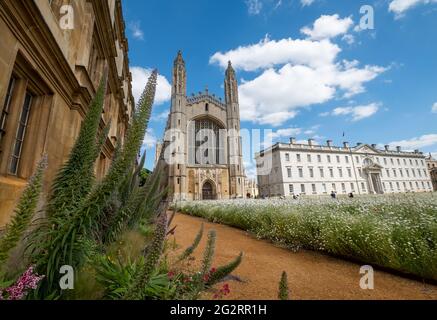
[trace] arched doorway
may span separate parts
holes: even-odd
[[[216,198],[215,190],[211,181],[207,181],[203,184],[202,191],[202,200],[215,200]]]

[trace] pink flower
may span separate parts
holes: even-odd
[[[32,265],[17,281],[14,285],[6,289],[5,290],[7,294],[7,300],[20,300],[24,298],[28,293],[28,291],[36,289],[39,283],[45,276],[40,276],[34,273]],[[4,299],[3,295],[3,291],[0,291],[0,300]]]

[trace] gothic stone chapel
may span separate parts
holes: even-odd
[[[226,72],[224,85],[225,91],[225,102],[207,91],[187,98],[186,91],[186,67],[180,51],[174,63],[173,75],[171,109],[168,120],[163,144],[156,147],[160,160],[164,159],[169,188],[175,201],[186,200],[206,200],[240,198],[244,195],[245,178],[241,146],[239,105],[238,98],[238,87],[235,72],[230,62]]]

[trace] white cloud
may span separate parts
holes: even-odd
[[[334,38],[340,35],[346,34],[353,25],[353,21],[351,17],[347,17],[342,20],[337,13],[333,15],[323,15],[314,22],[312,28],[306,27],[302,28],[301,32],[306,35],[313,40],[318,40]]]
[[[396,141],[389,143],[389,145],[396,146],[400,146],[405,149],[408,150],[412,150],[419,149],[432,146],[437,144],[437,134],[428,134],[426,135],[422,135],[421,137],[417,137],[407,140]]]
[[[331,113],[327,114],[326,113],[322,114],[323,116],[331,114],[333,116],[352,116],[351,120],[354,121],[359,121],[372,116],[378,112],[381,105],[382,104],[376,103],[372,103],[372,104],[360,106],[350,107],[339,107],[334,109]]]
[[[308,6],[309,6],[314,3],[315,0],[301,0],[301,3],[303,7]]]
[[[267,135],[267,139],[268,138],[273,140],[285,137],[291,138],[301,134],[302,130],[301,128],[289,128],[285,129],[280,129],[272,132]]]
[[[135,66],[131,67],[132,79],[132,91],[136,102],[138,102],[140,97],[143,92],[149,78],[151,74],[152,70],[150,69]],[[168,80],[162,75],[158,75],[157,88],[155,99],[155,104],[158,105],[165,103],[171,99],[171,86]]]
[[[350,34],[347,34],[343,36],[342,39],[342,40],[351,45],[351,44],[355,43],[355,38],[354,36]]]
[[[166,111],[153,115],[152,114],[151,120],[157,122],[164,121],[162,120],[167,120],[168,118],[168,117],[170,110],[166,110]]]
[[[129,30],[131,31],[132,35],[135,39],[142,40],[144,40],[144,33],[142,29],[141,30],[141,25],[140,21],[136,21],[134,22],[130,22],[128,26]]]
[[[364,83],[373,80],[379,73],[384,72],[383,68],[368,66],[362,69],[341,64],[332,65],[320,68],[312,68],[307,66],[287,64],[277,71],[273,68],[266,70],[258,77],[250,81],[243,81],[240,88],[241,119],[262,124],[270,124],[274,126],[279,126],[296,116],[300,108],[304,108],[316,104],[322,104],[334,98],[338,90],[342,90],[346,98],[364,92]]]
[[[420,4],[424,4],[437,3],[437,0],[392,0],[389,5],[389,11],[394,12],[397,18],[398,18],[402,17],[405,13],[407,11]]]
[[[365,84],[373,80],[388,69],[383,67],[370,65],[361,66],[359,61],[337,60],[341,49],[337,44],[332,43],[330,39],[317,40],[305,39],[289,39],[272,40],[267,36],[257,44],[242,46],[227,52],[217,52],[210,59],[210,63],[226,68],[229,60],[233,63],[234,68],[250,72],[259,72],[254,79],[242,79],[239,88],[241,117],[243,121],[280,126],[297,115],[300,109],[327,102],[338,97],[349,98],[355,95],[365,92]]]
[[[342,50],[336,45],[327,40],[319,41],[304,40],[298,39],[294,40],[290,38],[278,40],[271,40],[268,35],[264,39],[255,45],[242,46],[224,53],[220,52],[215,53],[210,59],[210,64],[217,64],[224,68],[228,66],[228,61],[232,61],[234,68],[246,71],[255,71],[269,68],[287,63],[307,65],[313,67],[318,67],[331,64]]]
[[[279,70],[267,69],[263,74],[251,81],[243,83],[240,88],[241,119],[266,124],[270,124],[276,126],[280,126],[288,120],[293,118],[298,114],[296,109],[318,103],[322,103],[332,99],[335,93],[335,89],[324,82],[316,70],[302,65],[294,66],[287,64]]]
[[[261,11],[263,6],[262,2],[259,0],[246,0],[246,4],[248,8],[248,13],[251,15],[256,15],[260,14]]]
[[[257,178],[257,174],[256,163],[252,162],[254,161],[247,162],[249,161],[245,161],[244,164],[245,173],[248,179],[255,179]]]
[[[151,129],[149,128],[146,133],[143,142],[143,148],[148,149],[152,148],[156,146],[157,140],[156,136],[154,134],[153,129]]]
[[[437,102],[435,103],[433,104],[435,105],[433,105],[431,110],[433,114],[434,113],[437,113]]]

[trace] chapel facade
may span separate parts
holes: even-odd
[[[224,85],[225,101],[209,93],[208,89],[196,95],[188,96],[186,92],[187,86],[186,66],[181,52],[179,52],[174,62],[173,71],[171,108],[167,123],[165,136],[163,142],[157,146],[158,158],[165,166],[166,181],[171,193],[171,198],[175,201],[229,199],[244,197],[245,187],[245,176],[243,162],[240,132],[240,118],[238,94],[238,85],[235,71],[230,62],[226,71]]]

